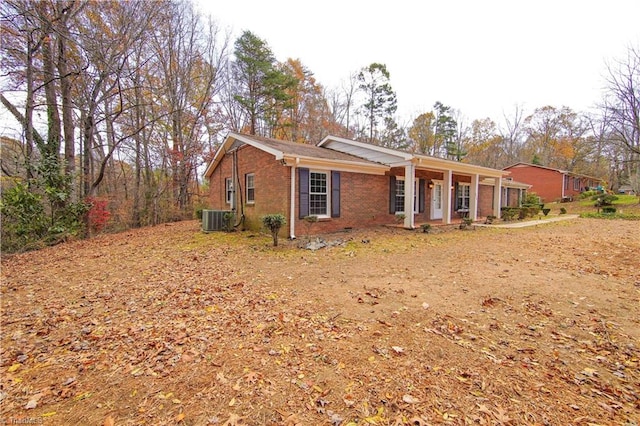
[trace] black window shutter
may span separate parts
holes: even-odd
[[[425,180],[423,179],[419,179],[418,192],[419,190],[418,197],[419,209],[419,213],[423,213],[425,210]]]
[[[396,177],[394,176],[390,176],[389,198],[389,212],[390,214],[394,214],[395,212],[396,196]]]
[[[459,186],[458,182],[455,182],[454,185],[454,199],[456,204],[455,210],[458,210],[462,208],[462,207],[460,204],[459,194],[460,194]]]
[[[339,218],[340,216],[340,172],[336,171],[331,171],[331,190],[332,194],[331,195],[331,217]]]
[[[303,218],[309,215],[309,169],[305,168],[298,168],[299,190],[299,218]]]

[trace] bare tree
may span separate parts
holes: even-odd
[[[514,108],[513,115],[510,117],[504,114],[505,127],[501,134],[504,145],[504,149],[506,156],[506,162],[505,167],[518,161],[520,154],[520,149],[522,145],[524,116],[522,108],[517,105]]]
[[[203,28],[201,18],[190,3],[182,2],[172,2],[167,4],[165,12],[165,30],[156,35],[153,45],[157,58],[158,68],[158,76],[163,82],[160,99],[169,115],[167,125],[170,137],[166,143],[173,180],[174,199],[178,208],[183,211],[191,204],[191,186],[197,183],[196,170],[202,161],[202,154],[205,138],[209,137],[208,131],[215,99],[221,86],[221,81],[218,77],[218,70],[226,68],[227,40],[220,42],[216,25],[210,20],[208,27]]]
[[[629,46],[626,60],[619,60],[608,66],[608,75],[604,101],[602,106],[603,118],[608,124],[614,138],[629,154],[627,169],[635,171],[633,173],[629,172],[629,181],[635,183],[635,191],[640,193],[640,150],[640,47]]]
[[[613,65],[608,66],[608,72],[607,85],[603,109],[607,115],[612,130],[617,137],[628,149],[636,154],[640,155],[640,48],[629,47],[626,61],[619,60]]]

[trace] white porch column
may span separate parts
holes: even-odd
[[[289,222],[290,226],[290,239],[295,239],[295,225],[296,211],[295,207],[296,193],[295,189],[296,187],[296,165],[292,164],[290,168],[291,175],[290,184],[290,218]]]
[[[444,177],[443,188],[443,197],[442,201],[443,215],[443,224],[450,224],[451,222],[452,191],[451,189],[452,185],[452,170],[448,170],[443,173]]]
[[[415,168],[414,164],[409,164],[405,166],[405,185],[404,192],[405,196],[404,203],[404,211],[405,215],[404,222],[404,228],[409,229],[414,229],[414,214],[415,208],[414,204],[415,192]]]
[[[478,201],[479,179],[479,175],[475,174],[471,176],[470,194],[469,205],[469,218],[474,221],[476,221],[478,217]]]
[[[493,215],[500,219],[501,203],[501,195],[502,191],[501,182],[501,177],[496,177],[495,180],[493,199]]]

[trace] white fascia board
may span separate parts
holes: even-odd
[[[240,134],[232,132],[229,132],[223,143],[218,149],[206,170],[204,176],[209,177],[221,159],[224,154],[226,154],[235,141],[238,141],[248,145],[252,146],[268,153],[274,155],[276,161],[284,158],[284,153],[278,150],[273,149],[259,142],[246,137]]]
[[[228,146],[230,146],[232,137],[232,133],[228,133],[222,144],[218,148],[213,158],[205,171],[204,176],[209,178],[213,171],[221,159],[222,155],[227,151]]]
[[[271,148],[259,142],[245,136],[244,135],[234,134],[234,139],[273,155],[276,160],[280,160],[284,158],[284,154],[282,151]]]
[[[390,169],[387,166],[378,164],[366,164],[366,163],[337,160],[333,160],[321,159],[313,157],[295,156],[285,156],[284,158],[288,166],[294,164],[298,167],[314,168],[320,170],[329,170],[350,172],[377,175],[383,175]]]
[[[416,155],[418,167],[431,168],[442,170],[450,170],[455,173],[472,174],[477,174],[489,177],[502,177],[511,173],[507,171],[500,170],[458,162],[455,161],[420,155]]]
[[[412,164],[412,161],[399,161],[397,162],[389,163],[389,167],[404,167],[408,165]]]
[[[356,141],[349,139],[332,136],[326,136],[317,146],[324,146],[328,144],[332,141],[338,142],[370,150],[372,151],[384,153],[392,156],[399,157],[405,160],[410,160],[413,158],[413,154],[403,152],[371,144]]]

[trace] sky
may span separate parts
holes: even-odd
[[[528,114],[538,108],[550,105],[558,108],[566,106],[577,112],[588,111],[595,107],[602,97],[608,65],[625,58],[630,46],[640,46],[640,0],[579,1],[569,0],[437,0],[396,1],[325,0],[321,2],[298,0],[195,0],[201,11],[210,16],[224,29],[232,32],[234,41],[244,30],[249,30],[268,44],[278,61],[283,62],[290,58],[298,59],[325,88],[334,89],[346,84],[350,75],[374,62],[384,64],[390,74],[390,83],[398,98],[398,124],[408,124],[421,113],[431,111],[436,100],[459,111],[469,124],[474,119],[490,118],[497,122],[513,116],[516,106]]]

